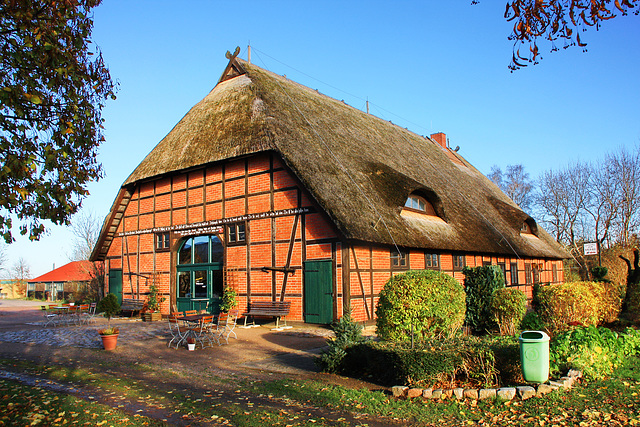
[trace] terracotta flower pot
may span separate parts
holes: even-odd
[[[120,334],[113,334],[109,335],[101,335],[102,340],[103,342],[103,346],[105,350],[113,350],[116,348],[118,336]]]

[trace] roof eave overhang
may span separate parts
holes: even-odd
[[[132,196],[132,191],[126,187],[122,187],[120,190],[104,223],[99,237],[90,258],[90,261],[104,261],[121,222],[129,202]]]

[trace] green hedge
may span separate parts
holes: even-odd
[[[466,311],[465,324],[470,327],[473,332],[478,333],[484,333],[496,326],[491,309],[492,298],[495,290],[505,287],[504,274],[499,266],[492,265],[471,268],[466,267],[462,270],[465,277],[464,284],[466,295]]]
[[[376,342],[372,341],[349,347],[338,371],[343,375],[359,378],[386,386],[399,385],[408,385],[424,387],[452,387],[461,385],[479,387],[488,387],[500,384],[512,384],[519,379],[520,372],[518,343],[515,339],[489,340],[472,337],[439,340],[434,339],[417,342],[413,350],[408,343],[390,342]]]
[[[614,320],[617,316],[621,303],[619,293],[612,289],[608,283],[600,282],[567,282],[567,283],[544,286],[540,290],[540,315],[549,326],[552,332],[565,331],[572,325],[578,324],[584,326],[597,325]]]
[[[493,297],[491,303],[491,310],[494,320],[497,324],[501,335],[513,336],[517,334],[518,329],[526,312],[526,295],[521,291],[514,288],[499,288],[494,291]]]
[[[461,328],[465,314],[465,294],[461,285],[452,277],[444,273],[428,270],[416,270],[397,275],[389,279],[382,291],[376,309],[376,316],[377,334],[383,340],[399,341],[410,340],[412,336],[421,337],[451,336]]]

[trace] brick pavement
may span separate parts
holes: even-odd
[[[245,329],[236,328],[238,339],[230,339],[229,344],[190,352],[183,348],[175,350],[167,347],[170,337],[167,321],[143,322],[138,319],[118,318],[111,320],[112,325],[120,328],[118,346],[114,352],[101,352],[102,345],[97,330],[106,325],[106,319],[98,318],[96,324],[78,326],[74,325],[51,327],[44,327],[43,317],[38,303],[16,307],[8,307],[0,301],[0,354],[28,355],[36,352],[52,357],[66,354],[75,357],[100,357],[109,360],[131,361],[143,363],[147,360],[163,359],[165,363],[180,367],[186,363],[203,363],[209,368],[233,369],[299,374],[318,372],[314,360],[326,345],[326,338],[334,335],[329,329],[301,323],[283,331],[272,331],[273,324],[264,324],[260,327]],[[10,343],[25,344],[21,346],[6,345]],[[92,353],[82,353],[83,348]]]

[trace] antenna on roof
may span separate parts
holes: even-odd
[[[251,48],[250,43],[249,41],[248,48],[248,63],[251,64]]]
[[[369,113],[369,103],[368,98],[367,96],[366,105],[366,111],[368,115]]]

